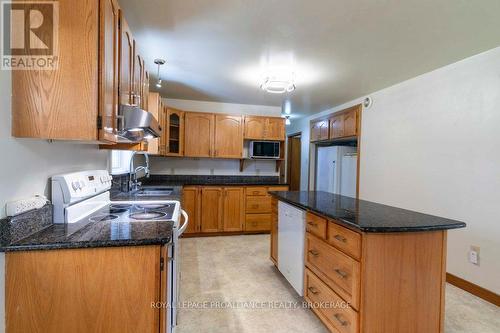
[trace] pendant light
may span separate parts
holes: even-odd
[[[158,80],[156,84],[157,89],[162,87],[162,81],[160,77],[160,66],[164,65],[166,62],[165,60],[161,59],[155,59],[154,62],[157,66],[158,64],[157,76]]]

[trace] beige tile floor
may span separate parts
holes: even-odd
[[[298,332],[328,332],[312,312],[302,307],[302,301],[269,260],[269,235],[257,235],[255,236],[244,236],[189,238],[181,240],[182,255],[181,282],[181,299],[183,306],[179,312],[179,325],[176,333],[216,333],[236,332],[240,333],[277,332],[289,333]],[[500,308],[448,284],[446,292],[446,333],[500,333]],[[278,308],[296,304],[298,305],[291,308]],[[274,309],[269,305],[274,303]]]

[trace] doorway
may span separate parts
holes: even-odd
[[[289,184],[290,191],[300,191],[301,167],[301,133],[297,133],[288,136],[287,166],[287,180]]]

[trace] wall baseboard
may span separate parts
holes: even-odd
[[[472,294],[489,302],[498,306],[500,306],[500,295],[497,294],[491,291],[470,282],[449,273],[446,273],[446,281],[451,284]]]

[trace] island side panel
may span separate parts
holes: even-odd
[[[434,231],[430,232],[386,233],[365,233],[363,237],[362,302],[361,321],[362,333],[398,333],[443,332],[444,308],[444,301],[446,245],[446,231]]]
[[[131,247],[91,248],[79,249],[11,252],[6,254],[6,323],[7,333],[36,332],[53,333],[66,332],[85,333],[89,332],[128,333],[142,332],[147,333],[159,332],[159,310],[151,307],[151,303],[157,301],[160,291],[160,250],[159,246],[137,246]]]

